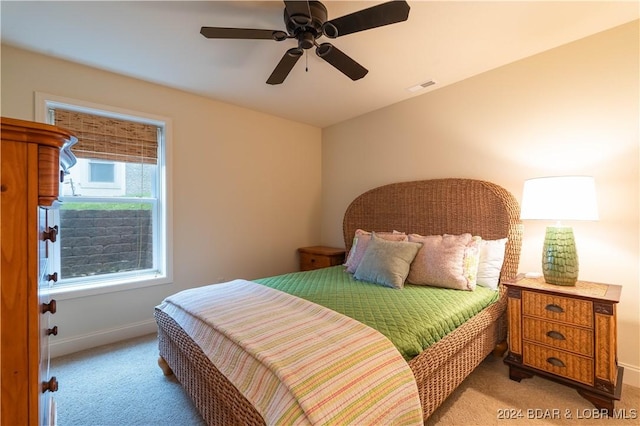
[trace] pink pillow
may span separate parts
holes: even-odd
[[[371,240],[371,233],[360,229],[356,229],[354,239],[350,251],[345,262],[347,272],[354,273],[361,262],[365,252]],[[376,232],[376,236],[389,241],[408,241],[408,238],[406,234],[397,232]]]
[[[475,273],[469,274],[469,264],[474,263],[477,272],[477,262],[471,262],[466,257],[477,251],[469,249],[475,247],[475,243],[470,233],[459,235],[446,235],[423,236],[415,234],[409,235],[409,241],[423,243],[422,247],[418,252],[413,262],[407,280],[410,284],[425,285],[463,290],[474,290],[476,285],[475,279]]]

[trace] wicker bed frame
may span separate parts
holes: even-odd
[[[519,217],[519,206],[513,195],[500,186],[484,181],[465,179],[437,179],[431,180],[397,183],[383,186],[366,192],[355,199],[345,213],[343,227],[345,246],[349,251],[356,228],[378,231],[396,230],[424,235],[457,234],[468,232],[486,239],[508,238],[501,278],[513,278],[517,272],[521,245],[522,227]],[[425,420],[492,350],[501,355],[506,349],[506,298],[502,297],[497,301],[409,362],[417,382]],[[263,418],[238,390],[221,374],[200,349],[172,318],[156,309],[160,353],[159,364],[166,375],[174,374],[191,397],[206,422],[211,425],[246,424],[264,424]]]

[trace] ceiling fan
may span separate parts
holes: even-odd
[[[268,79],[267,84],[275,85],[283,83],[286,78],[305,50],[310,49],[315,46],[317,55],[354,81],[363,78],[369,71],[350,57],[328,42],[318,43],[317,39],[323,36],[334,38],[407,20],[410,8],[406,1],[391,1],[368,8],[331,20],[327,20],[327,10],[321,1],[285,1],[284,18],[286,31],[277,30],[234,28],[210,27],[202,27],[200,32],[204,37],[214,39],[266,39],[280,42],[289,39],[297,39],[298,46],[287,50]]]

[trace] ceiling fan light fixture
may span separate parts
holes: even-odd
[[[322,25],[322,31],[324,35],[330,38],[337,38],[339,34],[338,35],[338,30],[336,26],[332,23],[328,21]]]
[[[309,49],[315,46],[315,35],[310,32],[302,32],[297,36],[298,40],[298,44],[300,49]]]
[[[297,48],[292,48],[287,51],[286,54],[292,57],[298,57],[302,55],[303,53],[303,51]]]
[[[312,22],[312,18],[308,16],[302,15],[294,15],[289,18],[295,25],[300,26],[307,26],[311,25]]]
[[[325,56],[331,51],[333,47],[331,44],[327,43],[323,43],[318,46],[316,50],[316,54],[320,57],[324,57]]]
[[[287,33],[283,31],[274,31],[272,34],[273,39],[276,41],[283,41],[287,39],[289,37]]]

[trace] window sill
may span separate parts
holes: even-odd
[[[67,300],[131,290],[154,286],[171,284],[172,280],[167,277],[157,277],[154,275],[124,278],[107,280],[95,281],[85,284],[80,283],[65,285],[60,285],[56,287],[51,287],[48,292],[49,296],[54,297],[58,300]]]

